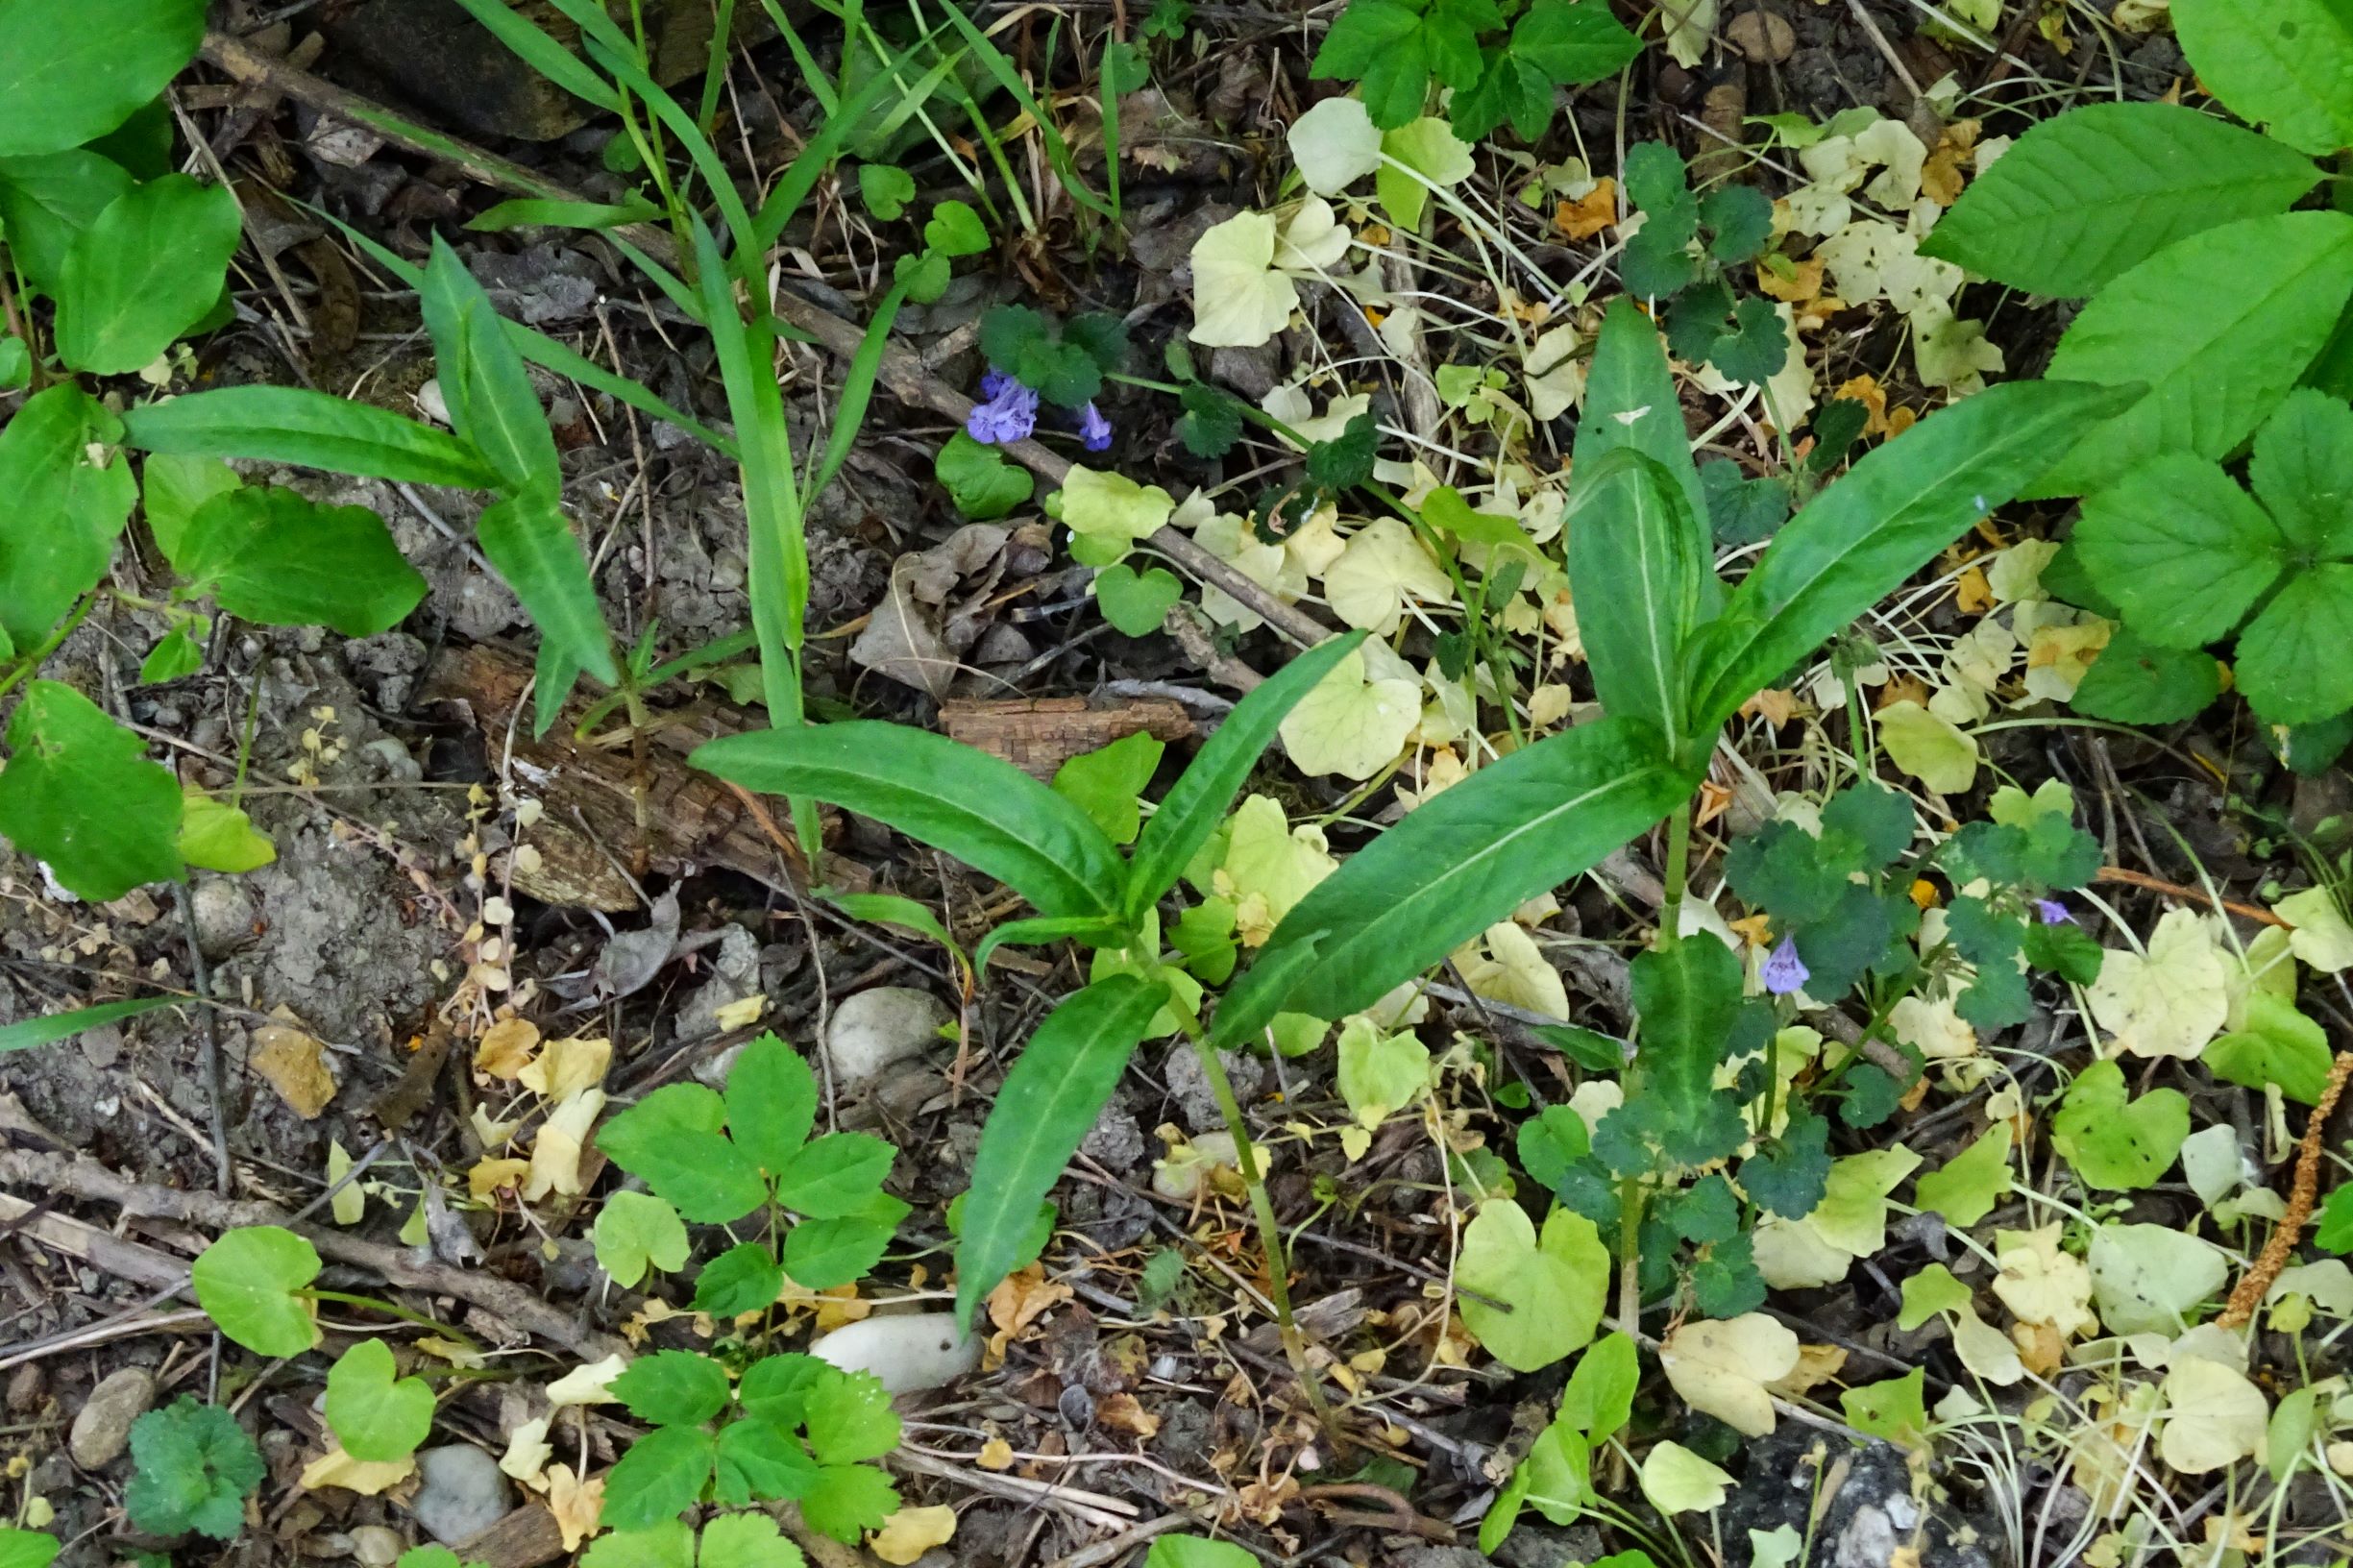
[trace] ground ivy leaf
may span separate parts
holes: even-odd
[[[1693,1265],[1690,1272],[1695,1308],[1705,1316],[1720,1318],[1735,1317],[1762,1307],[1767,1299],[1766,1284],[1754,1262],[1752,1238],[1747,1235],[1736,1235],[1710,1247],[1707,1255]]]
[[[1830,1169],[1830,1158],[1827,1152],[1828,1121],[1811,1111],[1793,1108],[1781,1138],[1768,1141],[1740,1164],[1739,1183],[1750,1198],[1767,1212],[1791,1220],[1805,1218],[1822,1200]]]
[[[123,1500],[135,1527],[158,1535],[176,1535],[191,1530],[222,1541],[238,1535],[244,1524],[243,1500],[264,1477],[265,1464],[257,1447],[229,1412],[183,1394],[168,1407],[143,1414],[132,1426],[130,1443],[135,1470]]]
[[[2008,1161],[2014,1135],[2009,1121],[1996,1122],[1968,1147],[1935,1171],[1920,1177],[1916,1187],[1917,1207],[1940,1213],[1952,1227],[1967,1228],[1983,1219],[2012,1189],[2013,1179]]]
[[[2132,1190],[2151,1187],[2172,1164],[2190,1130],[2188,1099],[2176,1090],[2159,1089],[2130,1099],[2122,1068],[2116,1061],[2100,1061],[2084,1069],[2070,1088],[2051,1122],[2051,1142],[2089,1187],[2106,1190]]]

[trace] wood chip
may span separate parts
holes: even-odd
[[[1049,780],[1064,762],[1143,730],[1169,744],[1190,738],[1195,728],[1183,704],[1169,698],[1140,698],[1093,707],[1080,697],[993,700],[953,700],[942,705],[941,722],[950,737],[1004,759],[1042,781]]]

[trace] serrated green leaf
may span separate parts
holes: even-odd
[[[713,1436],[696,1426],[663,1426],[634,1441],[606,1475],[602,1525],[617,1531],[646,1531],[672,1521],[699,1499],[711,1476],[715,1447]]]
[[[2122,608],[2135,633],[2165,648],[2193,649],[2225,636],[2288,566],[2288,543],[2272,520],[2216,462],[2170,452],[2154,456],[2086,498],[2073,542],[2084,568],[2103,592]]]
[[[868,1274],[887,1252],[898,1227],[912,1211],[908,1203],[879,1192],[868,1205],[855,1213],[833,1218],[801,1220],[788,1235],[783,1251],[784,1268],[795,1283],[808,1289],[829,1289],[852,1283]]]
[[[2052,380],[2145,388],[2145,395],[2086,435],[2022,493],[2033,498],[2084,494],[2099,489],[2151,455],[2175,451],[2218,460],[2230,454],[2279,404],[2326,342],[2353,288],[2353,214],[2307,210],[2243,220],[2199,233],[2165,249],[2110,282],[2082,310],[2065,333],[2047,372]],[[2211,286],[2218,276],[2234,280],[2227,290]]]
[[[789,1156],[774,1176],[776,1201],[784,1207],[816,1219],[839,1217],[861,1212],[870,1201],[890,1170],[896,1152],[886,1140],[866,1133],[831,1133],[814,1139]]]
[[[664,1350],[637,1359],[611,1383],[609,1390],[638,1419],[660,1426],[695,1427],[714,1417],[728,1403],[729,1385],[725,1370],[713,1359],[692,1352]]]
[[[2203,112],[2161,102],[2086,104],[2032,125],[1994,166],[1975,179],[1919,247],[1922,255],[1948,260],[2013,286],[2061,298],[2083,297],[2183,237],[2224,223],[2286,210],[2317,182],[2318,168],[2292,149]]]
[[[798,1498],[815,1482],[818,1468],[797,1437],[785,1427],[768,1419],[749,1417],[731,1422],[721,1430],[715,1445],[714,1498],[723,1504],[738,1507],[753,1502]]]
[[[2147,641],[2128,625],[2119,627],[2079,684],[2070,703],[2080,713],[2125,723],[2165,723],[2190,718],[2213,702],[2221,691],[2220,669],[2217,661],[2203,650],[2169,649]]]
[[[814,1071],[797,1051],[769,1031],[747,1044],[730,1068],[723,1097],[728,1133],[735,1146],[772,1175],[781,1171],[807,1140],[815,1122],[820,1096]]]
[[[2305,724],[2334,718],[2353,707],[2353,665],[2338,655],[2353,641],[2353,564],[2327,562],[2295,572],[2239,637],[2235,669],[2241,690],[2261,718],[2274,724]]]
[[[2176,0],[2171,12],[2179,42],[2203,84],[2230,110],[2292,146],[2314,155],[2331,154],[2353,141],[2353,16],[2333,0]]]
[[[845,1543],[855,1542],[863,1531],[879,1528],[899,1506],[899,1497],[888,1476],[875,1467],[862,1464],[823,1466],[799,1500],[803,1519],[814,1530]]]

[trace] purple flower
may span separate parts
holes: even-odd
[[[1107,450],[1111,444],[1114,432],[1112,425],[1091,401],[1084,405],[1079,414],[1078,429],[1083,447],[1087,452],[1097,453]]]
[[[967,432],[976,441],[988,444],[1000,444],[1028,438],[1034,430],[1039,404],[1039,393],[993,370],[982,381],[987,400],[975,405],[968,418]]]
[[[1767,991],[1776,995],[1788,995],[1801,990],[1809,978],[1809,971],[1800,956],[1792,937],[1785,935],[1761,967],[1761,980]]]
[[[2034,901],[2035,909],[2042,924],[2074,923],[2074,918],[2062,902],[2051,898],[2039,898]]]

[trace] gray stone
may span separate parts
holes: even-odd
[[[455,1444],[420,1451],[415,1457],[423,1484],[410,1507],[420,1526],[439,1542],[453,1547],[473,1538],[503,1517],[513,1506],[508,1483],[492,1456],[471,1445]]]
[[[151,1408],[157,1391],[154,1374],[141,1366],[118,1370],[99,1383],[83,1405],[69,1431],[68,1449],[75,1462],[85,1470],[95,1470],[110,1462],[127,1449],[132,1424]]]
[[[940,1031],[954,1020],[947,1007],[929,992],[910,988],[878,987],[853,994],[835,1007],[823,1043],[836,1087],[845,1090],[865,1084],[897,1063],[916,1055],[941,1040]]]

